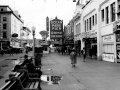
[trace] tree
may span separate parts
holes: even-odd
[[[47,39],[49,35],[47,34],[49,34],[48,31],[42,30],[44,31],[40,31],[40,35],[41,35],[43,39]]]

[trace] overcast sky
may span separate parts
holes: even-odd
[[[50,19],[54,19],[56,16],[60,19],[63,20],[64,25],[66,25],[72,17],[73,17],[76,5],[76,3],[71,0],[0,0],[0,3],[3,4],[8,5],[10,6],[12,10],[18,10],[18,11],[21,16],[21,17],[24,21],[25,26],[27,26],[31,29],[32,26],[35,26],[36,28],[36,38],[40,38],[40,34],[38,33],[42,30],[45,30],[46,28],[46,19],[47,15]]]

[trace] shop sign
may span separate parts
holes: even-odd
[[[61,46],[62,42],[63,41],[52,41],[52,44],[60,44]]]
[[[97,37],[97,32],[94,30],[88,32],[84,32],[81,34],[82,38],[92,38]]]
[[[48,45],[47,41],[42,41],[38,43],[41,45]]]
[[[81,35],[82,38],[86,38],[87,35],[86,32],[83,32]]]
[[[94,30],[90,31],[89,31],[87,35],[88,38],[92,38],[97,37],[97,32]]]
[[[110,42],[114,42],[114,36],[112,35],[106,35],[108,36],[104,36],[103,39],[103,43]]]
[[[67,40],[66,39],[65,44],[74,44],[74,40]]]
[[[102,59],[105,61],[114,62],[114,54],[102,54]]]

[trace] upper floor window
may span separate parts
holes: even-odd
[[[3,11],[3,8],[1,8],[1,11]]]
[[[7,29],[7,24],[5,22],[3,25],[3,29]]]
[[[116,17],[115,12],[115,2],[114,2],[110,5],[111,9],[111,22],[115,21]]]
[[[94,27],[94,14],[92,17],[92,22]]]
[[[101,20],[103,23],[104,19],[104,9],[102,9],[101,12]]]
[[[76,25],[76,35],[80,33],[81,33],[80,27],[80,23]]]
[[[0,24],[1,22],[1,14],[0,16]]]
[[[107,7],[105,8],[106,12],[106,24],[110,23],[109,22],[109,7]]]
[[[85,21],[85,33],[86,31],[86,19]]]
[[[95,14],[95,24],[97,24],[97,14]]]
[[[3,17],[3,21],[7,21],[7,17]]]
[[[7,38],[7,32],[3,32],[3,38]]]
[[[87,32],[89,28],[88,20],[87,18]]]
[[[89,19],[89,28],[91,31],[91,16]]]

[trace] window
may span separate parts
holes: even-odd
[[[94,27],[94,14],[92,17],[92,22]]]
[[[3,32],[3,38],[7,38],[7,33],[5,32]]]
[[[104,19],[104,10],[105,9],[101,10],[101,20],[103,23]]]
[[[109,7],[106,7],[106,24],[110,23],[109,22]]]
[[[97,14],[95,14],[95,24],[97,24]]]
[[[76,25],[76,35],[80,33],[81,32],[80,27],[80,23]]]
[[[0,16],[0,24],[1,22],[1,14]]]
[[[91,16],[89,19],[89,27],[91,31]]]
[[[3,17],[3,21],[7,21],[7,17]]]
[[[3,11],[3,8],[1,8],[1,11]]]
[[[86,31],[86,19],[85,21],[85,33]]]
[[[3,24],[3,29],[7,29],[7,24]]]
[[[116,17],[115,16],[115,3],[114,1],[111,5],[111,22],[115,21]]]
[[[114,53],[114,44],[104,44],[103,47],[103,52],[106,53]]]
[[[88,22],[88,18],[87,20],[87,32],[89,28]]]

